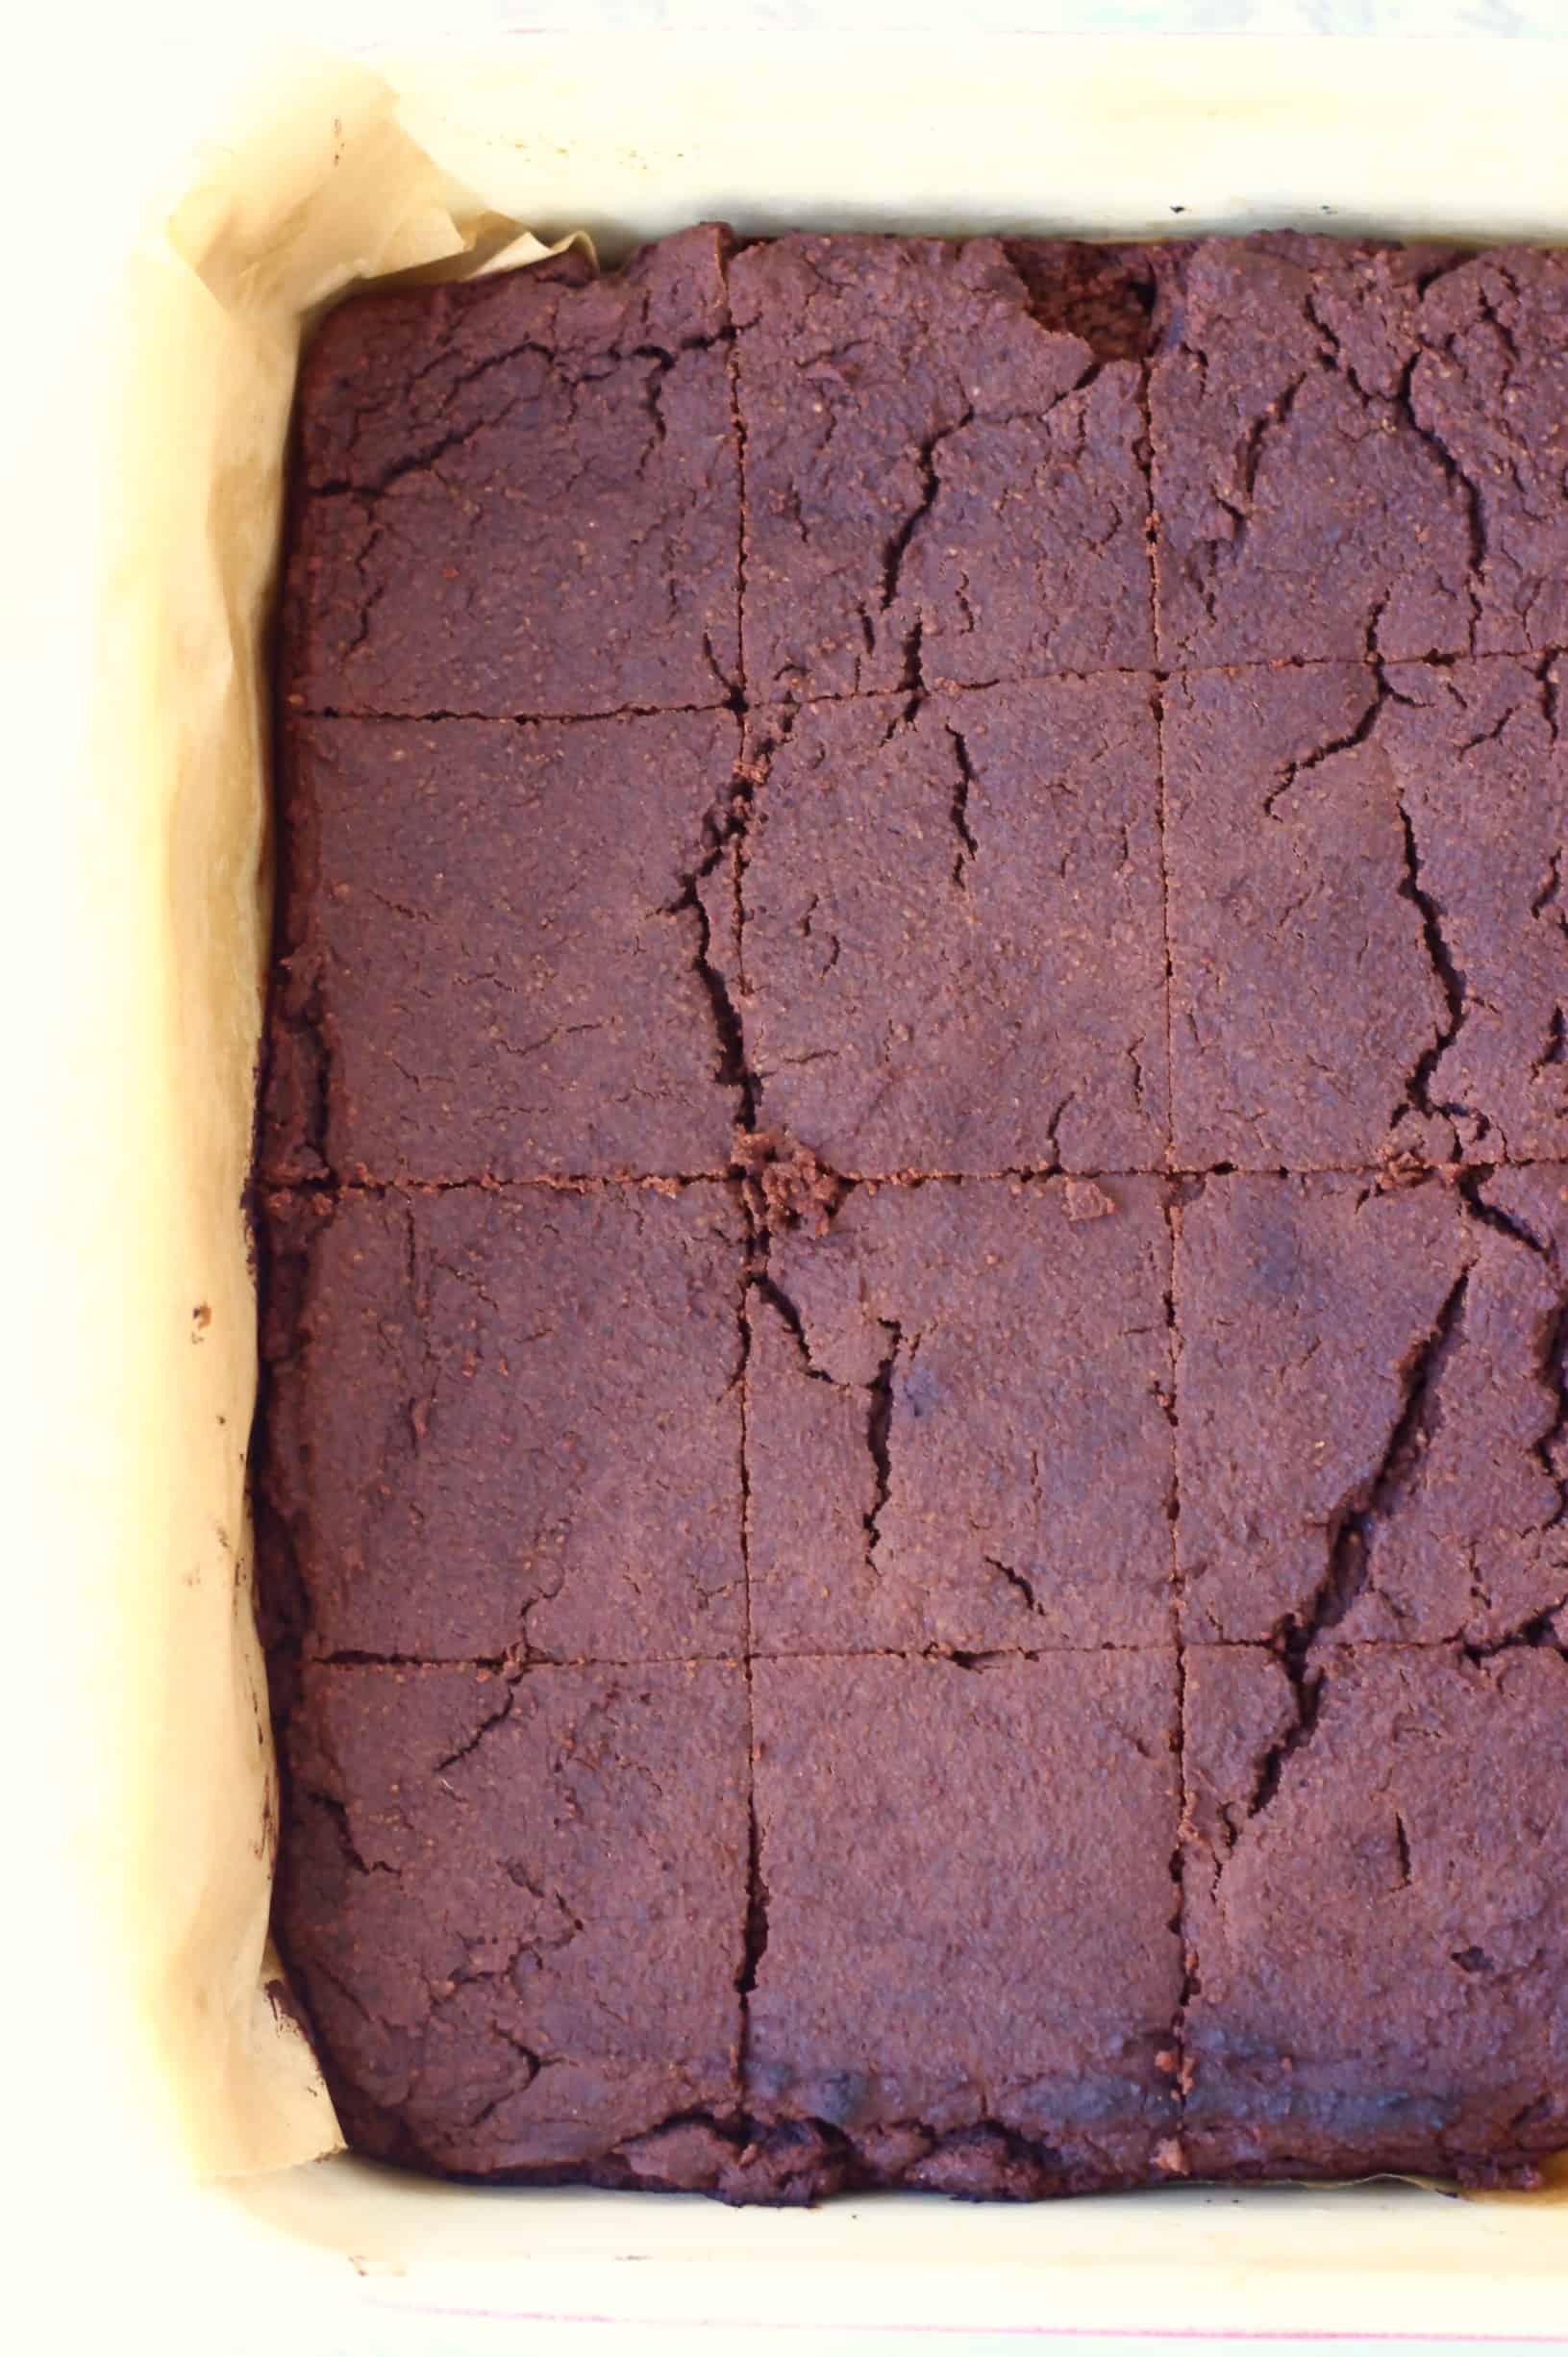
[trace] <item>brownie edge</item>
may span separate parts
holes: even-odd
[[[284,1741],[288,1808],[280,1868],[279,1933],[311,2009],[329,2084],[350,2141],[372,2153],[460,2175],[550,2175],[630,2169],[627,2149],[695,2115],[729,2123],[736,2115],[747,1879],[747,1705],[744,1673],[734,1663],[630,1668],[532,1667],[509,1677],[468,1667],[311,1667]]]
[[[1457,1650],[1394,1645],[1341,1648],[1326,1661],[1309,1722],[1303,1722],[1279,1660],[1261,1648],[1194,1646],[1187,1656],[1187,1800],[1196,1834],[1188,1854],[1186,1926],[1194,1986],[1184,2018],[1187,2091],[1182,2134],[1193,2174],[1216,2177],[1347,2177],[1389,2171],[1443,2174],[1466,2183],[1533,2182],[1540,2159],[1568,2144],[1568,2083],[1561,2069],[1568,2020],[1561,1959],[1568,1945],[1568,1822],[1559,1800],[1568,1772],[1568,1660],[1552,1647],[1518,1647],[1475,1663]]]
[[[536,265],[442,288],[363,294],[334,310],[307,350],[297,397],[291,546],[283,592],[281,675],[285,703],[307,712],[367,715],[572,716],[725,704],[738,678],[739,481],[723,263],[729,233],[709,225],[645,246],[619,271],[599,275],[577,249]]]

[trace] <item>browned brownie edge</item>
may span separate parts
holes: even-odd
[[[1568,1768],[1568,1645],[1560,1639],[1481,1648],[1384,1645],[1337,1648],[1302,1687],[1296,1670],[1263,1646],[1195,1646],[1188,1653],[1185,1914],[1190,1975],[1183,2021],[1185,2162],[1198,2178],[1338,2178],[1390,2172],[1442,2175],[1469,2185],[1536,2185],[1541,2161],[1568,2142],[1568,2086],[1562,2077],[1565,1822],[1559,1797]]]
[[[576,248],[528,268],[433,288],[372,290],[334,309],[306,349],[296,408],[289,492],[289,550],[281,604],[281,685],[286,710],[364,716],[560,717],[732,704],[738,676],[739,484],[725,265],[730,233],[710,223],[639,248],[619,270],[599,273]]]

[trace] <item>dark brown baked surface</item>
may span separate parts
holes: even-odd
[[[956,2193],[1021,2194],[1139,2180],[1160,2172],[1178,2123],[1177,2056],[1169,2031],[1182,1993],[1182,1960],[1169,1868],[1179,1828],[1174,1646],[955,1659],[945,1657],[757,1661],[753,1674],[759,1876],[767,1893],[767,1940],[748,2003],[748,2098],[760,2123],[812,2121],[822,2168]]]
[[[723,1176],[742,1101],[733,1056],[714,1031],[709,967],[734,962],[737,915],[733,860],[718,852],[741,741],[734,714],[721,710],[555,721],[288,719],[283,737],[289,780],[287,882],[279,923],[280,985],[273,1001],[274,1073],[261,1147],[262,1176],[277,1183],[326,1177],[437,1183],[569,1176]]]
[[[1565,940],[1557,870],[1568,837],[1568,746],[1558,740],[1558,665],[1491,658],[1440,665],[1320,664],[1192,672],[1165,682],[1163,741],[1177,1163],[1183,1167],[1356,1168],[1406,1152],[1427,1161],[1525,1161],[1568,1153],[1568,1066],[1561,1034]]]
[[[278,1925],[302,1969],[317,2031],[340,2061],[333,2085],[347,2131],[362,2149],[440,2169],[492,2173],[517,2167],[568,2170],[660,2130],[677,2114],[734,2115],[739,2101],[739,1972],[745,1940],[748,1857],[747,1693],[743,1667],[719,1661],[628,1667],[538,1667],[520,1678],[471,1667],[310,1666],[285,1738],[291,1823],[279,1888]]]
[[[272,1314],[265,1337],[275,1391],[264,1496],[297,1566],[308,1654],[436,1662],[530,1659],[618,1662],[734,1657],[745,1643],[740,1399],[743,1224],[731,1190],[696,1184],[670,1194],[634,1186],[601,1192],[467,1187],[281,1194],[266,1201]]]
[[[1183,1907],[1194,1977],[1184,2014],[1182,2139],[1187,2164],[1198,2175],[1337,2175],[1398,2169],[1484,2177],[1486,2156],[1560,2149],[1568,2141],[1562,1925],[1568,1829],[1560,1796],[1568,1760],[1568,1662],[1552,1646],[1512,1649],[1474,1661],[1458,1648],[1377,1643],[1334,1648],[1303,1697],[1275,1656],[1257,1646],[1192,1646],[1186,1658],[1185,1747],[1192,1829]]]
[[[1568,640],[1568,414],[1563,403],[1568,256],[1512,249],[1471,259],[1450,248],[1376,246],[1287,232],[1200,244],[1182,270],[1179,325],[1155,362],[1150,380],[1159,660],[1163,666],[1345,659],[1422,660],[1496,653],[1541,657]]]
[[[747,1369],[748,1558],[752,1642],[756,1653],[985,1651],[1155,1645],[1173,1639],[1169,1515],[1174,1489],[1169,1342],[1170,1242],[1161,1183],[1137,1177],[1104,1182],[1102,1216],[1075,1218],[1071,1181],[933,1183],[855,1191],[820,1238],[799,1228],[772,1242],[764,1280],[752,1289]]]
[[[730,265],[739,417],[744,437],[746,695],[754,701],[959,686],[1153,664],[1154,640],[1148,591],[1146,425],[1139,357],[1127,357],[1143,301],[1153,304],[1153,271],[1134,253],[1106,287],[1083,285],[1079,248],[1034,244],[1023,268],[1003,241],[788,236],[744,249]]]
[[[599,278],[580,252],[457,288],[369,294],[334,312],[308,350],[300,383],[291,540],[284,587],[284,693],[304,711],[376,715],[566,716],[725,704],[738,681],[739,483],[728,368],[729,317],[722,232],[700,228],[644,249],[622,272]]]
[[[262,1385],[254,1456],[260,1591],[284,1781],[276,1928],[348,2136],[365,2151],[464,2177],[681,2189],[774,2203],[884,2185],[1012,2198],[1166,2180],[1416,2171],[1523,2184],[1568,2137],[1568,774],[1558,717],[1568,618],[1568,262],[1270,235],[1159,247],[800,235],[746,245],[706,227],[599,276],[580,253],[465,288],[364,295],[331,314],[303,369],[280,647],[277,949],[258,1129]]]
[[[982,1177],[1014,1169],[1161,1169],[1169,1132],[1156,686],[1149,674],[1105,674],[922,698],[863,697],[763,715],[759,721],[742,889],[749,1054],[762,1121],[805,1140],[845,1177],[932,1171]]]
[[[1568,1168],[1486,1172],[1462,1188],[1438,1178],[1386,1191],[1364,1176],[1214,1177],[1180,1211],[1175,1283],[1179,1339],[1179,1566],[1184,1632],[1195,1641],[1265,1642],[1282,1627],[1310,1632],[1316,1643],[1495,1644],[1568,1600],[1567,1456],[1560,1367],[1568,1279]]]

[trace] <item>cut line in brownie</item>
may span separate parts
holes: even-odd
[[[745,1228],[731,1190],[701,1185],[670,1196],[637,1189],[580,1194],[541,1189],[269,1198],[263,1207],[270,1267],[262,1356],[267,1380],[261,1580],[308,1655],[363,1654],[441,1662],[540,1656],[610,1662],[739,1654],[747,1634],[741,1529],[740,1324]]]
[[[312,713],[564,716],[724,704],[738,679],[739,486],[723,262],[728,234],[709,226],[642,248],[620,271],[599,277],[582,252],[460,285],[362,295],[334,310],[306,351],[301,372],[280,679],[286,705]]]
[[[299,720],[284,733],[282,893],[261,1153],[266,1178],[455,1179],[723,1173],[743,1096],[725,978],[734,964],[738,916],[733,853],[724,845],[740,745],[737,720],[726,712],[552,722]]]
[[[1275,1641],[1317,1650],[1368,1642],[1497,1643],[1568,1604],[1568,1169],[1560,1166],[1386,1189],[1370,1176],[1212,1178],[1178,1210],[1176,1245],[1178,1539],[1184,1635],[1190,1640]]]
[[[964,1666],[950,1661],[758,1662],[753,1670],[759,1879],[766,1899],[766,1932],[747,2007],[744,2091],[773,2196],[806,2197],[843,2182],[893,2183],[960,2194],[1027,2196],[1139,2180],[1178,2166],[1175,2024],[1182,1982],[1172,1868],[1179,1816],[1174,1648]]]
[[[1441,665],[1314,665],[1204,673],[1167,683],[1162,718],[1176,1159],[1181,1167],[1366,1167],[1393,1155],[1528,1161],[1568,1152],[1568,915],[1559,890],[1568,824],[1568,751],[1558,740],[1558,670],[1503,659]]]
[[[1200,243],[1181,272],[1180,326],[1151,372],[1159,659],[1164,667],[1327,658],[1412,660],[1477,653],[1544,654],[1568,639],[1567,363],[1568,264],[1561,254],[1509,249],[1469,259],[1452,247],[1385,245],[1279,232]]]
[[[855,1191],[820,1238],[801,1229],[775,1239],[750,1298],[747,1375],[748,1549],[752,1646],[759,1655],[854,1648],[989,1650],[1156,1642],[1172,1637],[1169,1238],[1159,1182],[1136,1178],[1103,1182],[972,1182]]]
[[[318,2051],[343,2127],[360,2149],[452,2173],[635,2174],[644,2140],[658,2149],[672,2121],[705,2114],[729,2124],[736,2114],[748,1876],[749,1731],[745,1671],[734,1664],[702,1663],[657,1668],[533,1667],[510,1678],[454,1668],[308,1667],[285,1739],[286,1793],[277,1919],[314,2021]]]
[[[892,237],[791,235],[745,247],[730,263],[745,494],[744,661],[746,693],[753,704],[1149,665],[1154,662],[1142,361],[1158,291],[1151,250],[980,238],[959,242]]]
[[[1183,2152],[1194,2176],[1338,2177],[1388,2171],[1437,2172],[1472,2182],[1532,2178],[1538,2160],[1568,2143],[1568,2087],[1561,2061],[1568,2021],[1561,1960],[1568,1941],[1568,1820],[1560,1802],[1568,1767],[1568,1660],[1553,1646],[1521,1646],[1474,1662],[1460,1651],[1401,1645],[1343,1646],[1324,1655],[1307,1706],[1274,1655],[1260,1648],[1196,1645],[1185,1654],[1185,1758],[1189,1827],[1183,1913],[1191,1980],[1184,2015]]]
[[[1043,682],[916,700],[884,697],[816,704],[760,722],[742,869],[743,1023],[759,1120],[787,1132],[842,1175],[1161,1168],[1169,1140],[1157,741],[1153,679],[1121,675]]]

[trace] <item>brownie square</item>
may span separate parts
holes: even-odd
[[[1526,1628],[1568,1598],[1568,1492],[1564,1350],[1568,1338],[1568,1169],[1498,1171],[1459,1191],[1439,1178],[1403,1189],[1350,1175],[1213,1178],[1179,1211],[1176,1258],[1179,1545],[1185,1634],[1195,1641],[1308,1637],[1329,1646],[1372,1642],[1494,1643]]]
[[[1411,837],[1409,890],[1417,904],[1446,1007],[1438,1043],[1414,1091],[1452,1130],[1455,1151],[1485,1161],[1568,1157],[1568,745],[1558,732],[1562,665],[1483,659],[1444,667],[1392,666],[1379,731]]]
[[[1132,2181],[1175,2161],[1175,2023],[1182,1982],[1172,1869],[1179,1816],[1174,1653],[1165,1649],[984,1661],[869,1658],[759,1663],[753,1668],[759,1872],[766,1897],[766,1939],[748,2003],[744,2100],[758,2122],[807,2130],[820,2173],[973,2194],[1033,2194]]]
[[[726,1169],[741,1098],[723,974],[734,962],[738,913],[732,857],[720,842],[740,742],[734,715],[715,713],[541,723],[298,721],[288,730],[279,973],[273,1000],[261,1154],[265,1175],[435,1181],[598,1175],[698,1175]]]
[[[638,2139],[658,2136],[671,2117],[736,2111],[748,1858],[748,1706],[743,1669],[710,1663],[633,1668],[536,1667],[510,1678],[450,1667],[311,1667],[285,1740],[289,1800],[280,1869],[279,1929],[310,2004],[330,2088],[348,2134],[361,2148],[428,2168],[468,2173],[592,2170],[613,2153],[635,2169]]]
[[[912,709],[891,697],[814,704],[784,719],[756,792],[742,877],[746,1038],[763,1123],[786,1131],[844,1174],[1161,1168],[1169,1124],[1157,719],[1149,677],[1104,675],[931,697]]]
[[[1176,1160],[1184,1167],[1356,1167],[1406,1149],[1439,1161],[1466,1154],[1523,1159],[1568,1152],[1568,909],[1559,892],[1562,847],[1568,840],[1568,750],[1558,745],[1556,667],[1543,676],[1520,661],[1488,660],[1443,666],[1327,664],[1197,673],[1168,684],[1163,714]]]
[[[983,682],[1153,663],[1141,361],[1129,357],[1130,324],[1152,300],[1153,264],[1134,253],[1117,258],[1129,292],[1120,302],[1103,281],[1118,269],[1096,259],[1086,297],[1081,248],[1035,245],[1022,269],[1002,243],[861,236],[786,236],[738,252],[731,266],[745,498],[744,671],[752,702]]]
[[[286,700],[302,710],[381,715],[573,715],[724,703],[737,678],[740,521],[737,439],[729,377],[729,321],[722,271],[726,233],[707,226],[641,249],[621,271],[599,278],[582,253],[459,286],[360,296],[332,313],[306,353],[298,394],[291,555],[285,581],[282,682]]]
[[[962,1182],[854,1191],[821,1239],[798,1229],[773,1241],[765,1280],[753,1291],[747,1386],[749,1562],[753,1642],[759,1653],[941,1646],[967,1649],[1151,1643],[1172,1634],[1169,1238],[1158,1182]]]
[[[1150,375],[1159,661],[1162,667],[1320,659],[1416,659],[1471,652],[1483,547],[1470,487],[1441,436],[1411,403],[1425,280],[1454,261],[1451,249],[1384,247],[1283,232],[1200,244],[1184,269],[1180,321]]]
[[[1568,2083],[1561,2069],[1568,2012],[1561,1962],[1568,1937],[1568,1818],[1560,1800],[1568,1770],[1568,1660],[1556,1648],[1522,1646],[1475,1663],[1459,1652],[1381,1644],[1327,1651],[1305,1707],[1274,1656],[1255,1648],[1195,1647],[1185,1658],[1185,1747],[1191,1841],[1184,1919],[1193,1976],[1185,2011],[1183,2147],[1193,2175],[1334,2176],[1409,2169],[1482,2182],[1520,2172],[1568,2142]]]
[[[696,1185],[671,1197],[645,1189],[577,1194],[546,1189],[272,1197],[264,1208],[270,1267],[263,1346],[269,1391],[261,1481],[272,1563],[262,1560],[263,1589],[283,1590],[296,1566],[307,1651],[492,1662],[510,1653],[615,1661],[730,1655],[744,1645],[739,1379],[743,1226],[727,1190]]]
[[[1409,375],[1408,405],[1418,427],[1447,463],[1467,498],[1473,544],[1474,651],[1543,655],[1568,643],[1568,257],[1562,251],[1512,247],[1460,259],[1427,281],[1419,313],[1421,350]]]

